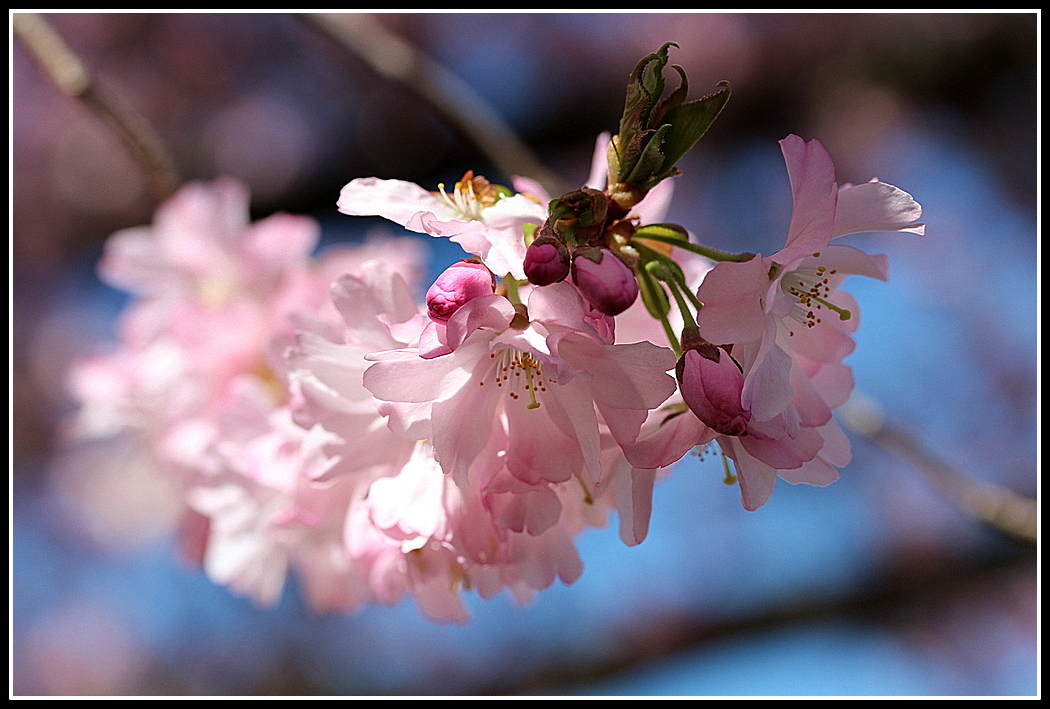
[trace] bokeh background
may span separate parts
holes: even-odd
[[[639,547],[625,548],[612,527],[588,532],[578,541],[586,570],[576,585],[551,587],[523,609],[507,597],[471,601],[472,624],[440,627],[422,618],[411,601],[346,617],[317,617],[304,610],[293,581],[276,609],[258,609],[179,562],[161,507],[142,508],[149,496],[62,466],[59,430],[69,410],[62,375],[71,360],[110,337],[125,296],[102,286],[93,272],[105,238],[116,229],[147,223],[157,203],[142,169],[91,112],[50,85],[33,56],[12,36],[12,489],[11,664],[14,695],[458,695],[1035,695],[1039,692],[1037,547],[974,518],[910,462],[855,432],[855,460],[829,488],[780,484],[768,505],[751,514],[740,508],[738,490],[723,485],[720,461],[686,457],[656,489],[650,537]],[[617,128],[628,73],[642,56],[673,40],[672,61],[687,70],[694,97],[730,80],[734,96],[713,128],[683,163],[669,220],[684,224],[712,247],[773,253],[782,243],[790,215],[790,193],[777,141],[790,133],[821,140],[836,162],[839,182],[881,179],[911,192],[924,207],[927,235],[860,235],[850,243],[890,255],[891,282],[848,281],[863,310],[853,364],[859,393],[955,474],[1034,500],[1038,495],[1037,14],[982,14],[414,14],[345,16],[339,21],[369,43],[339,41],[309,17],[286,14],[55,14],[46,16],[107,90],[151,121],[185,180],[234,175],[251,185],[256,218],[281,210],[319,218],[327,243],[358,239],[375,224],[335,213],[339,187],[360,175],[449,184],[468,169],[505,181],[507,165],[480,147],[449,110],[387,74],[404,43],[458,77],[475,97],[435,80],[428,83],[470,119],[477,98],[498,114],[553,175],[572,188],[585,180],[596,134]],[[457,257],[446,245],[429,239],[434,274]]]

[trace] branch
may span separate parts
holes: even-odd
[[[1037,514],[1036,501],[1022,496],[1006,488],[976,479],[942,459],[905,430],[888,422],[877,403],[856,394],[840,411],[843,423],[853,432],[864,437],[909,463],[931,484],[939,489],[974,517],[1020,540],[1034,544],[1037,539]]]
[[[36,13],[12,13],[12,24],[15,33],[31,53],[54,85],[63,93],[81,101],[119,137],[146,173],[153,196],[159,201],[171,195],[181,183],[173,162],[156,133],[144,117],[96,85],[85,65],[44,17]]]
[[[399,82],[428,101],[491,159],[498,169],[508,175],[527,176],[538,180],[553,196],[567,191],[559,178],[546,168],[506,122],[465,82],[446,68],[391,32],[368,14],[305,13],[304,17],[370,66],[375,72],[389,80]]]

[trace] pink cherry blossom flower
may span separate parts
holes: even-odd
[[[344,214],[363,216],[382,216],[411,230],[436,236],[448,236],[466,251],[479,257],[497,277],[509,275],[521,281],[525,278],[523,267],[525,249],[523,224],[542,224],[546,217],[546,206],[523,194],[506,194],[483,178],[468,172],[449,194],[441,187],[434,193],[414,184],[402,181],[371,178],[356,178],[342,189],[337,205]]]
[[[355,565],[366,575],[378,601],[391,605],[410,593],[424,614],[440,622],[462,622],[469,619],[459,591],[472,588],[486,598],[508,587],[521,602],[560,578],[565,584],[574,582],[583,568],[571,538],[579,529],[560,519],[559,494],[547,487],[537,490],[499,478],[504,470],[496,456],[484,455],[485,463],[476,469],[493,475],[477,475],[469,484],[459,485],[443,472],[428,441],[418,441],[409,462],[392,474],[372,481],[362,502],[352,506],[346,529],[346,547]],[[531,498],[543,493],[552,498],[537,506]],[[567,489],[567,496],[580,495],[578,487]]]
[[[283,353],[301,327],[316,337],[337,330],[342,320],[330,294],[330,285],[340,273],[365,273],[375,258],[416,280],[423,269],[417,240],[369,241],[366,245],[333,249],[316,258],[311,255],[319,233],[313,220],[281,214],[250,224],[247,188],[233,180],[189,184],[158,209],[153,225],[119,232],[108,241],[100,272],[107,281],[132,292],[132,301],[122,316],[114,351],[92,356],[70,374],[80,409],[70,428],[73,459],[80,445],[119,439],[136,451],[113,461],[113,465],[142,461],[119,472],[125,482],[145,472],[162,477],[182,507],[184,549],[200,562],[210,578],[265,605],[277,601],[289,569],[299,569],[308,601],[315,609],[352,608],[372,598],[368,584],[358,577],[342,551],[344,522],[358,488],[367,489],[368,475],[338,477],[342,459],[328,454],[341,439],[317,422],[299,423],[293,418],[291,380]],[[418,314],[416,333],[425,318],[405,291],[402,302],[380,283],[368,293],[383,303],[388,321],[370,325],[387,333],[377,348],[403,345],[388,333]],[[384,448],[384,436],[399,442],[364,391],[376,429],[371,449],[397,457],[397,448]],[[400,320],[406,299],[412,311]]]
[[[503,297],[496,295],[474,299],[448,320],[449,354],[424,360],[412,349],[375,354],[376,363],[365,372],[365,384],[379,400],[403,404],[427,404],[431,407],[430,438],[444,470],[458,481],[467,480],[473,461],[489,440],[494,418],[503,421],[507,431],[507,468],[519,479],[530,484],[562,482],[576,476],[589,486],[598,482],[601,475],[599,415],[621,445],[633,444],[648,411],[663,402],[674,390],[674,380],[665,372],[674,365],[672,352],[646,342],[621,345],[603,343],[583,321],[583,301],[567,283],[532,290],[528,305],[532,320],[518,327],[515,308]],[[616,388],[604,385],[608,381],[618,381]]]
[[[923,234],[920,206],[907,194],[895,187],[874,180],[866,184],[836,186],[831,159],[819,143],[791,136],[781,141],[794,196],[794,209],[785,248],[770,257],[757,256],[745,262],[720,262],[708,273],[696,294],[703,305],[696,319],[702,337],[713,344],[731,346],[733,356],[745,372],[739,407],[750,414],[746,432],[738,437],[724,435],[718,439],[724,453],[736,461],[746,508],[755,509],[767,500],[777,474],[793,481],[826,484],[837,476],[835,468],[848,460],[848,444],[831,417],[830,408],[846,401],[853,382],[841,360],[852,351],[858,310],[853,298],[838,288],[847,275],[858,274],[887,279],[886,256],[869,255],[853,247],[831,243],[836,237],[860,231],[893,231]]]

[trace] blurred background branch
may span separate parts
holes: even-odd
[[[117,135],[146,174],[152,196],[158,201],[165,199],[177,189],[181,181],[170,155],[148,121],[116,95],[100,87],[85,65],[43,15],[36,13],[12,13],[12,24],[15,33],[35,58],[49,79],[62,93],[79,100]]]
[[[530,177],[537,180],[554,196],[562,194],[570,188],[541,162],[514,130],[473,88],[444,66],[384,27],[369,14],[304,13],[306,19],[369,65],[376,73],[387,79],[404,85],[433,106],[454,126],[478,147],[504,174]]]
[[[930,484],[955,504],[977,519],[1024,542],[1036,544],[1038,531],[1036,502],[1004,487],[974,478],[937,455],[918,438],[902,427],[887,420],[882,408],[873,400],[854,392],[853,397],[839,412],[847,428],[905,461]]]

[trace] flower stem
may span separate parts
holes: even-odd
[[[502,278],[506,291],[506,297],[513,305],[518,306],[523,304],[520,298],[518,281],[509,275]]]
[[[677,336],[666,314],[662,314],[659,319],[667,337],[672,350],[677,358],[682,357],[682,350]]]
[[[721,251],[713,248],[671,237],[650,233],[646,233],[643,238],[669,244],[706,257],[716,261],[747,262],[756,255],[750,252],[740,253],[733,253]]]
[[[691,325],[696,326],[695,317],[691,314],[685,299],[681,292],[682,290],[679,285],[673,278],[667,281],[672,294],[681,313],[684,322],[687,326]]]

